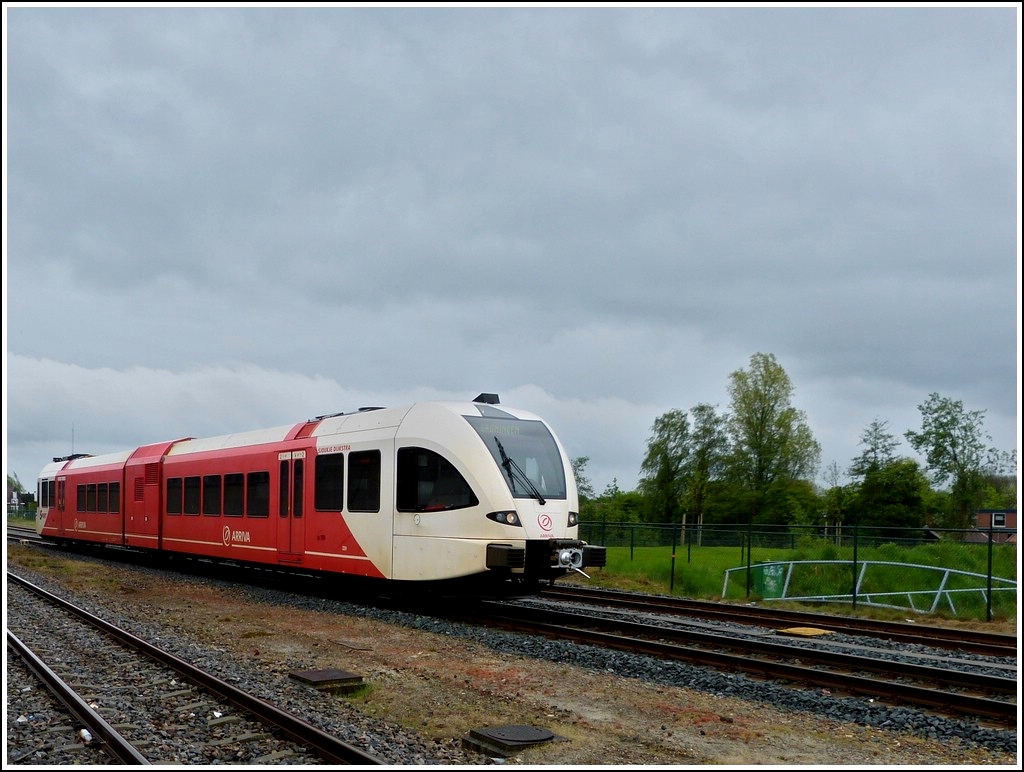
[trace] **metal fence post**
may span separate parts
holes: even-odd
[[[751,519],[746,537],[746,554],[747,558],[746,563],[746,596],[748,599],[751,593],[752,581],[751,556],[752,548],[752,517]]]
[[[993,522],[994,518],[990,512],[989,516],[988,539],[988,557],[987,584],[986,613],[986,618],[990,623],[993,619],[992,604],[993,559]]]
[[[853,551],[852,574],[851,608],[855,610],[857,602],[858,578],[858,552],[859,530],[859,525],[855,525],[853,537]]]
[[[676,524],[673,523],[672,536],[671,562],[670,575],[670,595],[674,589],[674,580],[676,556],[677,538],[678,533]]]

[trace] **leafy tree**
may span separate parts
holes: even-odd
[[[584,521],[598,520],[598,516],[593,487],[585,472],[586,466],[589,462],[589,456],[581,456],[570,460],[579,495],[580,519]]]
[[[925,526],[942,527],[944,523],[948,520],[948,514],[951,510],[951,497],[948,491],[938,490],[930,486],[925,494],[925,500],[924,504],[925,514]]]
[[[581,499],[594,499],[595,493],[592,484],[585,472],[586,467],[589,462],[589,456],[581,456],[576,458],[571,459],[571,466],[576,482],[578,493]]]
[[[926,457],[928,468],[936,484],[950,483],[951,508],[946,526],[956,528],[967,528],[973,523],[973,514],[982,504],[984,496],[984,472],[991,467],[992,459],[998,459],[998,452],[986,446],[986,440],[992,441],[983,431],[984,410],[966,411],[962,402],[932,393],[924,403],[918,406],[922,416],[921,431],[908,430],[905,435],[912,446]]]
[[[837,535],[841,532],[842,525],[848,521],[856,491],[855,486],[842,484],[843,476],[837,464],[834,460],[825,471],[825,479],[827,486],[822,498],[824,524],[827,532],[831,527]]]
[[[645,501],[642,495],[636,491],[619,492],[619,493],[612,502],[618,515],[618,519],[624,522],[642,522],[642,515],[645,509]]]
[[[905,458],[890,461],[884,465],[871,467],[865,474],[857,489],[852,508],[854,522],[861,526],[892,528],[920,528],[925,524],[927,517],[926,503],[929,486],[927,478],[917,461]]]
[[[915,462],[906,459],[898,460],[894,452],[901,441],[888,430],[888,422],[875,418],[863,432],[859,443],[865,447],[862,453],[853,459],[849,472],[857,480],[853,486],[849,510],[851,524],[874,527],[919,527],[925,522],[924,493],[929,484]]]
[[[683,468],[690,454],[690,426],[686,412],[672,409],[655,420],[649,440],[647,453],[642,463],[638,490],[645,496],[653,522],[676,523],[685,483],[683,475]]]
[[[769,489],[776,483],[813,477],[820,458],[820,445],[813,437],[804,414],[790,404],[794,389],[788,376],[772,354],[757,353],[751,357],[749,369],[734,371],[730,377],[731,410],[727,425],[732,446],[729,465],[730,472],[749,494],[749,522],[757,521]]]
[[[1016,472],[1017,468],[1016,451],[1006,452],[990,449],[987,465],[983,473],[983,486],[984,494],[981,507],[985,509],[1017,509],[1017,479]]]
[[[888,421],[880,421],[876,418],[867,428],[861,436],[859,444],[864,445],[866,449],[853,460],[850,470],[851,477],[862,477],[872,470],[881,468],[895,460],[894,450],[899,444],[899,440],[888,431]]]
[[[798,525],[817,525],[821,522],[822,500],[811,480],[786,479],[777,481],[767,490],[763,506],[765,517],[768,521]]]
[[[641,522],[644,505],[644,498],[638,492],[623,492],[618,488],[617,481],[613,478],[613,482],[606,486],[604,493],[589,504],[593,507],[593,515],[587,519],[595,521],[633,523]]]
[[[6,498],[9,504],[11,500],[11,494],[13,493],[18,504],[23,506],[32,504],[35,498],[34,494],[27,492],[21,483],[16,474],[10,472],[7,476]]]
[[[1017,509],[1017,471],[1016,451],[1006,453],[991,450],[988,467],[983,476],[984,498],[981,506],[985,509]]]
[[[726,418],[718,414],[713,406],[706,404],[699,404],[691,409],[692,425],[690,436],[690,452],[684,460],[681,471],[683,476],[683,493],[681,503],[685,522],[702,524],[712,490],[713,482],[722,478],[725,470],[728,451],[728,438],[726,434]]]

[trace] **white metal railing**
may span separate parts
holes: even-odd
[[[953,614],[957,614],[955,597],[978,593],[983,601],[988,601],[988,592],[1017,592],[1017,581],[992,575],[989,588],[989,575],[936,566],[880,561],[857,561],[858,572],[855,585],[850,594],[789,595],[795,568],[799,566],[837,565],[852,566],[854,562],[847,560],[823,560],[819,561],[789,561],[761,562],[749,566],[749,571],[761,571],[762,600],[770,601],[774,600],[853,603],[855,596],[857,604],[905,610],[921,613],[934,613],[945,600]],[[937,587],[933,589],[907,590],[863,591],[864,581],[869,569],[875,566],[886,566],[907,569],[922,569],[936,574]],[[748,566],[726,569],[722,595],[723,599],[727,598],[730,580],[735,573],[748,571]],[[949,588],[950,579],[955,576],[968,578],[979,585],[974,587]],[[894,603],[897,598],[906,598],[906,605]]]

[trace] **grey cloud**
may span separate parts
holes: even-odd
[[[824,384],[889,384],[833,405],[819,396],[811,424],[850,455],[848,422],[874,420],[882,394],[911,395],[906,411],[934,390],[993,411],[1002,427],[1017,415],[1012,308],[1019,284],[1016,9],[1002,8],[303,8],[38,8],[7,8],[8,355],[60,364],[33,371],[47,382],[67,379],[75,366],[117,381],[152,383],[137,372],[164,371],[168,381],[219,367],[255,367],[306,390],[305,378],[318,378],[364,394],[538,388],[560,415],[575,401],[606,412],[607,434],[568,432],[594,466],[630,485],[648,429],[659,411],[724,400],[726,379],[758,350],[775,353],[811,397]],[[12,387],[12,427],[25,421],[23,396]],[[219,388],[204,380],[194,398],[219,402]],[[64,411],[71,397],[57,388],[52,410]],[[258,384],[244,396],[258,405],[267,397]]]

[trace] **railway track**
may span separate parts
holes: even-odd
[[[543,591],[536,600],[547,607],[533,610],[514,604],[480,604],[474,613],[447,614],[450,619],[571,640],[633,652],[643,652],[665,659],[691,662],[803,686],[829,688],[839,694],[864,696],[891,705],[920,707],[940,714],[981,718],[1002,726],[1016,718],[1016,636],[964,633],[968,631],[799,612],[704,602],[561,585]],[[795,626],[820,628],[833,634],[878,640],[878,649],[859,643],[833,643],[817,654],[808,641],[781,643],[772,639]],[[1003,663],[989,663],[984,670],[968,661],[958,662],[953,655],[942,656],[942,649],[1005,659]],[[887,660],[886,651],[898,650],[903,659],[909,649],[929,647],[914,664]],[[616,619],[613,608],[649,618],[647,624]],[[568,603],[592,607],[589,611],[570,613],[551,605]],[[723,623],[748,630],[746,635],[720,633]],[[708,628],[717,627],[718,633],[700,629],[701,619]]]
[[[16,526],[8,524],[6,527],[6,536],[8,542],[17,541],[42,541],[42,539],[34,529],[22,526]]]
[[[628,592],[570,585],[557,585],[542,591],[541,597],[569,602],[604,606],[635,611],[719,621],[740,625],[758,625],[778,629],[795,626],[821,628],[838,633],[884,639],[892,642],[969,652],[988,656],[1017,658],[1018,652],[1018,636],[991,632],[885,621],[859,617],[851,617],[820,613],[720,603],[664,596],[651,596]]]
[[[330,735],[259,698],[204,671],[8,572],[8,624],[17,625],[17,632],[7,631],[8,645],[75,716],[75,720],[118,764],[196,763],[195,759],[183,759],[174,737],[181,735],[190,753],[197,749],[207,763],[261,764],[274,762],[352,765],[379,765],[385,762],[371,754]],[[80,623],[73,638],[51,634],[52,625],[35,624],[43,615],[68,614]],[[76,670],[94,675],[84,682]],[[106,675],[97,678],[97,667]]]
[[[1017,721],[1017,673],[1015,664],[995,662],[980,663],[923,653],[920,662],[907,662],[904,650],[899,658],[886,657],[886,650],[857,644],[832,644],[822,649],[805,642],[779,642],[772,633],[709,632],[690,625],[673,626],[665,620],[641,622],[608,612],[572,611],[531,603],[484,602],[473,610],[452,615],[462,621],[552,637],[753,675],[807,687],[827,688],[846,695],[866,697],[894,705],[918,707],[946,715],[980,717],[1003,726]]]
[[[88,747],[95,745],[111,760],[124,765],[149,765],[149,760],[113,727],[79,694],[53,671],[46,662],[16,636],[7,630],[7,647],[18,656],[21,665],[49,690],[50,694],[68,711],[70,720],[67,733],[79,741],[65,746],[63,751],[72,755],[71,763],[95,763],[95,754]],[[14,751],[8,759],[14,764],[29,759],[46,744],[44,743]],[[22,690],[31,690],[31,686],[22,686]],[[7,675],[11,677],[10,668]]]

